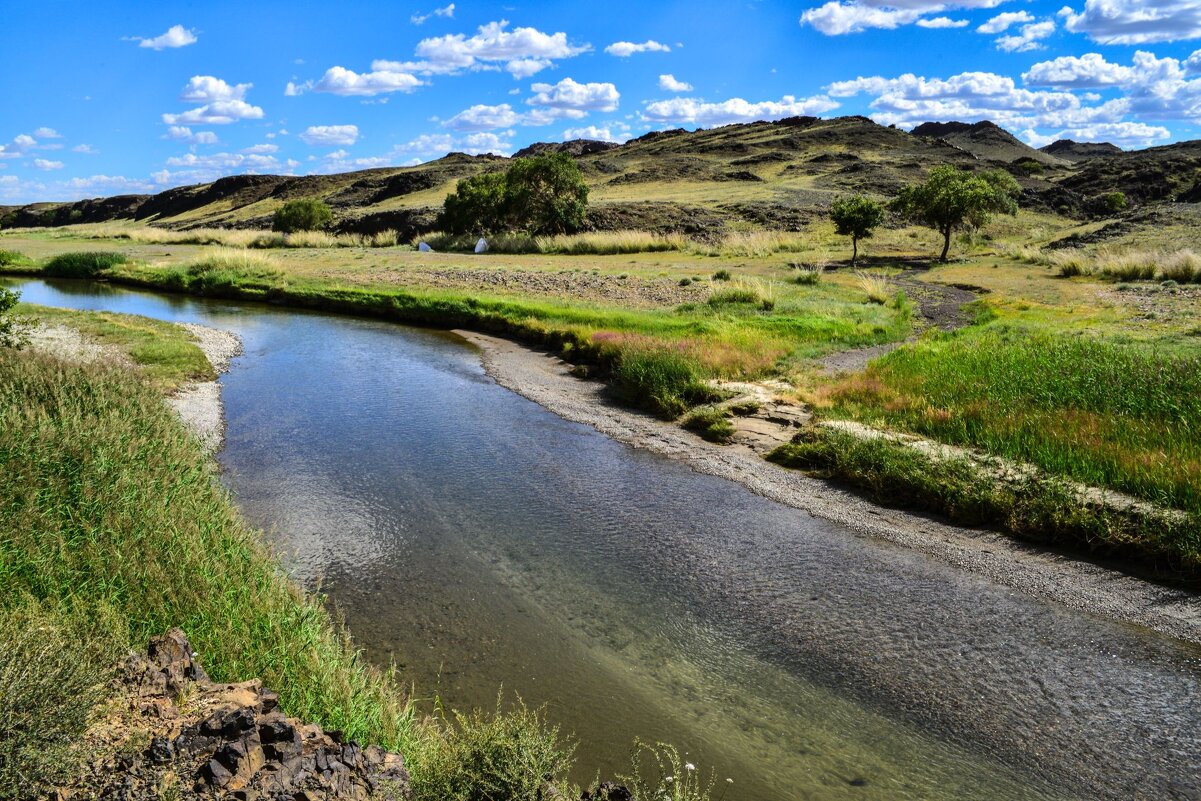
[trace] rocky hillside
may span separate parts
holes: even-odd
[[[565,151],[577,159],[592,190],[588,227],[599,230],[636,229],[707,236],[734,224],[795,231],[820,214],[840,194],[859,191],[889,198],[906,184],[921,179],[932,165],[946,163],[974,169],[990,167],[1010,170],[1024,187],[1023,205],[1070,215],[1085,215],[1090,197],[1117,189],[1140,201],[1172,200],[1197,193],[1201,174],[1201,142],[1124,153],[1111,145],[1062,142],[1037,151],[993,123],[925,123],[910,133],[856,116],[827,119],[800,117],[690,131],[681,129],[653,132],[621,145],[584,140],[533,144],[515,155]],[[9,227],[129,220],[180,229],[214,226],[244,228],[268,227],[274,210],[291,197],[320,197],[332,207],[337,230],[368,233],[394,228],[406,239],[430,229],[443,200],[459,179],[482,171],[502,169],[507,158],[454,153],[418,166],[310,176],[242,175],[170,190],[151,196],[125,196],[66,203],[0,208],[0,226]]]
[[[983,121],[972,124],[953,121],[944,123],[934,122],[923,123],[912,130],[912,135],[937,139],[965,151],[982,160],[1009,164],[1024,160],[1031,160],[1047,166],[1065,166],[1066,162],[1053,154],[1035,149],[1019,140],[1011,133],[988,121]]]
[[[1069,139],[1062,139],[1038,149],[1042,152],[1073,163],[1123,153],[1122,149],[1110,143],[1077,142]]]

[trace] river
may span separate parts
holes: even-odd
[[[615,442],[586,427],[565,421],[493,382],[482,369],[478,352],[452,334],[352,318],[141,292],[86,282],[10,281],[27,302],[81,309],[102,309],[224,328],[242,336],[246,350],[221,381],[229,430],[219,461],[240,509],[274,543],[297,580],[326,592],[372,660],[396,663],[426,701],[437,695],[449,708],[489,707],[518,695],[579,739],[579,781],[625,771],[633,738],[674,743],[732,799],[888,799],[1201,798],[1201,648],[1037,600],[903,548],[863,537],[672,461]]]

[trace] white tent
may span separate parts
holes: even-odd
[[[474,252],[478,254],[487,252],[489,250],[489,246],[485,238],[481,237],[477,242],[475,246]]]
[[[418,252],[433,252],[433,250],[425,241],[421,241],[418,246]]]

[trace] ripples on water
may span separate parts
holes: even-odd
[[[729,798],[1197,798],[1201,792],[1201,720],[1197,649],[1031,599],[899,547],[855,537],[836,526],[561,420],[488,380],[473,352],[451,336],[379,323],[126,292],[30,282],[22,287],[29,302],[124,311],[226,327],[244,336],[246,353],[223,380],[229,430],[221,460],[244,513],[280,543],[298,577],[327,591],[373,659],[394,659],[425,694],[439,693],[449,705],[492,706],[501,682],[580,736],[582,779],[623,769],[634,736],[676,742],[696,761],[735,779]]]

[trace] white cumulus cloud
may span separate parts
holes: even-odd
[[[207,145],[214,144],[218,141],[215,133],[208,131],[193,132],[188,126],[170,126],[165,137],[172,139],[183,141],[193,144],[202,144]]]
[[[1013,25],[1033,22],[1036,18],[1028,12],[1022,11],[1001,13],[991,18],[986,22],[977,27],[978,32],[984,34],[996,34],[1004,32]]]
[[[929,0],[831,0],[823,5],[806,10],[800,17],[800,23],[814,28],[823,34],[832,36],[861,32],[870,29],[893,29],[918,22],[928,14],[935,14],[952,9],[968,9],[991,8],[998,6],[1006,0],[947,0],[943,2],[933,2]],[[922,27],[961,27],[942,24],[927,24]]]
[[[518,124],[522,121],[521,115],[514,111],[509,104],[489,105],[478,104],[458,113],[442,123],[443,127],[459,131],[485,131],[511,127]]]
[[[1201,4],[1194,0],[1085,0],[1084,9],[1079,12],[1068,6],[1059,12],[1068,31],[1084,34],[1094,41],[1102,44],[1125,45],[1179,41],[1201,38]]]
[[[138,41],[140,47],[160,51],[164,49],[183,47],[195,43],[198,39],[193,31],[178,24],[171,27],[161,35],[152,38],[132,37],[132,40]]]
[[[357,141],[359,134],[358,126],[352,124],[342,125],[311,126],[299,135],[301,140],[310,145],[353,145]]]
[[[929,18],[924,18],[916,20],[915,24],[919,27],[930,29],[954,29],[967,27],[970,24],[968,20],[957,20],[944,16]]]
[[[1026,52],[1044,48],[1042,41],[1052,35],[1056,29],[1056,24],[1052,19],[1041,22],[1026,24],[1021,27],[1020,33],[996,38],[995,43],[998,49],[1007,52]]]
[[[426,14],[413,14],[410,18],[411,23],[415,25],[422,25],[429,19],[434,16],[449,18],[453,18],[456,5],[451,3],[444,7],[437,8]]]
[[[39,158],[33,159],[33,166],[40,170],[47,171],[61,169],[66,165],[61,161],[56,161]]]
[[[641,43],[636,43],[625,41],[615,42],[605,47],[604,52],[619,57],[628,57],[634,54],[648,52],[670,52],[670,47],[654,40],[648,40]]]
[[[372,96],[384,93],[397,92],[412,92],[425,83],[411,73],[394,69],[386,62],[376,62],[370,72],[358,73],[340,66],[331,67],[311,88],[315,91],[344,96]],[[300,93],[301,89],[289,81],[285,94],[291,95]]]
[[[671,74],[663,74],[659,76],[658,84],[659,88],[665,91],[676,92],[689,92],[693,90],[692,84],[678,80]]]
[[[163,122],[170,126],[181,126],[210,124],[217,125],[228,124],[247,119],[261,119],[264,115],[263,109],[250,104],[244,99],[252,84],[231,84],[213,76],[192,76],[180,94],[180,101],[201,104],[196,108],[179,114],[165,113],[161,115]]]
[[[580,83],[570,78],[565,78],[555,84],[538,83],[531,86],[534,95],[526,101],[529,104],[546,110],[553,115],[579,118],[592,111],[608,112],[616,110],[619,104],[620,94],[613,83]]]
[[[617,143],[624,143],[633,137],[627,126],[618,123],[602,126],[592,125],[583,127],[566,129],[563,133],[563,140],[568,141],[580,139],[595,140]]]
[[[774,120],[787,117],[819,114],[838,107],[839,103],[825,95],[799,99],[793,96],[784,96],[781,100],[753,102],[737,97],[715,103],[692,98],[678,98],[650,103],[643,110],[642,117],[646,122],[657,123],[692,124],[707,127],[760,120]]]

